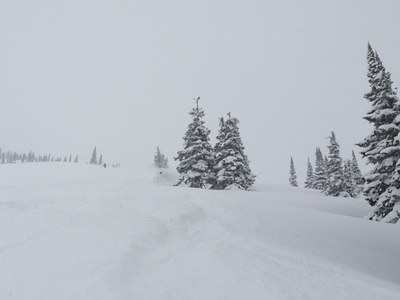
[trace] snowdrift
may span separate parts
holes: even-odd
[[[361,219],[371,210],[363,199],[333,198],[325,197],[316,191],[265,184],[259,179],[255,192],[233,191],[214,191],[172,187],[178,177],[170,169],[161,174],[153,169],[144,170],[106,169],[97,166],[65,163],[0,165],[0,299],[60,300],[65,299],[83,300],[94,299],[319,299],[400,299],[400,226],[373,222]]]

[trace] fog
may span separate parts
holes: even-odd
[[[304,183],[308,156],[314,162],[315,148],[319,147],[327,155],[328,136],[334,131],[340,144],[342,158],[350,158],[352,149],[357,153],[361,170],[368,170],[358,153],[360,149],[353,144],[362,140],[373,128],[363,118],[370,105],[363,97],[368,90],[366,54],[368,41],[377,50],[387,70],[391,72],[395,87],[400,84],[399,1],[119,1],[40,1],[0,1],[0,146],[3,150],[60,156],[79,155],[81,162],[89,161],[94,146],[108,164],[120,162],[122,167],[139,168],[151,164],[157,145],[168,158],[173,169],[177,164],[172,159],[182,147],[182,138],[191,119],[188,114],[195,104],[193,98],[201,96],[200,105],[204,109],[206,126],[211,130],[211,142],[215,142],[218,129],[218,118],[229,112],[240,120],[240,131],[253,172],[263,181],[288,184],[290,156],[293,157],[300,185]]]

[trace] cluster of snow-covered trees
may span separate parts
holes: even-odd
[[[0,147],[0,160],[1,164],[21,163],[32,162],[72,162],[72,156],[62,158],[60,157],[54,157],[50,154],[46,155],[36,155],[33,151],[29,151],[29,153],[28,154],[24,153],[20,153],[9,151],[3,151]],[[78,157],[77,155],[73,161],[73,162],[77,163],[78,161]]]
[[[31,150],[28,154],[24,153],[20,153],[9,151],[3,151],[0,147],[0,164],[22,163],[35,162],[62,162],[79,163],[79,158],[77,154],[73,159],[73,155],[65,156],[64,158],[60,157],[55,157],[50,154],[46,155],[37,155]],[[90,164],[105,166],[102,155],[97,160],[97,151],[95,146],[91,157]],[[117,163],[111,166],[119,169],[121,164]],[[168,167],[168,161],[166,158],[166,163]]]
[[[373,131],[362,141],[357,145],[363,148],[361,152],[363,158],[366,158],[368,163],[373,165],[373,169],[364,176],[366,183],[363,192],[368,202],[375,209],[366,217],[372,220],[390,223],[399,223],[400,215],[400,116],[400,102],[397,96],[397,90],[392,87],[391,75],[384,67],[381,60],[376,51],[368,44],[368,51],[367,55],[368,67],[368,79],[371,90],[363,96],[371,103],[371,108],[364,119],[373,125]]]
[[[251,171],[248,158],[244,153],[244,147],[240,136],[238,127],[239,121],[229,113],[227,119],[220,117],[219,130],[215,147],[212,147],[209,141],[210,130],[206,127],[203,118],[205,114],[198,104],[199,98],[196,98],[196,105],[190,113],[192,121],[189,125],[184,137],[184,142],[183,149],[179,151],[174,159],[179,162],[177,170],[180,175],[179,182],[175,185],[185,184],[190,187],[222,190],[226,190],[235,188],[243,190],[250,190],[255,181],[255,176]]]
[[[317,189],[329,196],[357,197],[362,191],[364,182],[354,151],[352,153],[352,159],[343,160],[340,155],[340,147],[336,139],[334,132],[332,132],[329,138],[330,143],[328,147],[328,156],[324,157],[319,147],[316,149],[315,160],[315,169],[313,169],[312,164],[308,158],[306,180],[304,184],[305,188]],[[291,157],[290,168],[290,176],[289,181],[292,186],[298,186],[296,173],[294,166],[293,160]]]
[[[397,95],[397,88],[392,88],[391,74],[385,69],[377,52],[368,44],[367,58],[368,66],[368,79],[370,86],[370,91],[363,96],[371,103],[371,108],[363,118],[373,125],[373,131],[356,145],[362,148],[361,154],[373,168],[362,177],[354,154],[352,160],[342,161],[339,154],[339,146],[333,132],[330,138],[329,155],[324,158],[318,147],[316,153],[315,172],[308,160],[307,177],[304,187],[319,189],[327,195],[336,196],[348,196],[355,197],[362,191],[366,200],[374,209],[366,218],[371,220],[389,223],[397,223],[400,218],[400,101]],[[291,159],[290,174],[290,183],[294,186],[298,186],[293,161]]]
[[[104,162],[102,154],[100,154],[100,158],[98,160],[97,155],[97,148],[95,147],[92,153],[91,159],[89,163],[89,164],[103,166],[103,167],[107,167],[107,164]],[[114,168],[119,168],[121,167],[120,163],[110,165]]]
[[[90,164],[94,165],[98,165],[103,166],[104,164],[102,154],[101,154],[99,159],[97,159],[97,148],[95,147],[92,154],[91,159],[89,163]]]
[[[153,164],[156,168],[165,169],[169,168],[168,163],[168,158],[163,154],[161,152],[158,146],[156,149],[156,153],[154,157],[154,162]]]

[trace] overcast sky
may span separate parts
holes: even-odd
[[[0,1],[0,148],[24,153],[31,150],[40,155],[51,153],[55,156],[80,155],[81,162],[88,161],[95,145],[107,163],[121,162],[122,166],[139,168],[152,162],[156,146],[169,158],[173,168],[177,165],[172,159],[182,147],[182,138],[191,119],[188,113],[194,105],[193,97],[200,97],[213,144],[218,131],[218,117],[230,112],[239,119],[242,138],[254,172],[264,181],[288,184],[290,156],[293,156],[300,184],[305,180],[307,157],[314,163],[316,146],[327,155],[328,136],[335,131],[343,158],[350,158],[352,149],[360,151],[354,144],[362,140],[373,128],[362,118],[370,106],[362,96],[368,91],[366,55],[368,40],[378,52],[387,70],[391,72],[394,86],[400,86],[400,1],[337,1],[250,1],[205,1],[136,1],[132,0],[96,1],[73,0],[65,1]],[[360,167],[364,170],[368,168],[358,155]]]

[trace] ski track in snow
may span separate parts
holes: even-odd
[[[315,191],[274,186],[258,186],[258,192],[224,191],[211,191],[171,187],[173,178],[159,178],[155,184],[151,172],[135,176],[126,171],[62,163],[56,164],[33,164],[0,166],[0,299],[78,299],[332,299],[400,299],[400,274],[398,226],[367,221],[360,219],[370,209],[359,199],[326,198]]]

